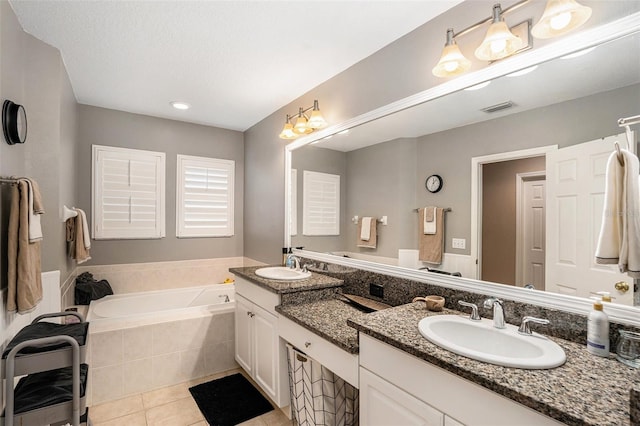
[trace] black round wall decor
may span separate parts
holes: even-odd
[[[23,106],[15,103],[9,100],[5,100],[3,104],[2,113],[2,121],[3,133],[6,141],[10,146],[18,143],[23,143],[26,141],[27,131],[27,121],[26,112]]]

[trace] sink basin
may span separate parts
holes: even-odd
[[[495,329],[491,320],[472,321],[466,317],[454,315],[440,315],[423,318],[418,325],[420,333],[428,340],[441,347],[457,354],[481,361],[502,366],[526,369],[548,369],[557,367],[565,363],[566,357],[563,349],[553,341],[537,333],[530,335],[522,335],[517,332],[517,327],[507,324],[507,329]]]
[[[286,280],[288,281],[305,279],[311,277],[311,272],[304,272],[301,270],[292,269],[287,267],[266,267],[255,270],[256,275],[265,278],[275,280]]]

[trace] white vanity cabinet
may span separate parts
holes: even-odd
[[[557,426],[563,424],[555,420],[420,359],[360,332],[360,423],[368,425],[390,425],[401,424],[405,425],[470,426],[480,425],[503,426]]]
[[[278,320],[274,307],[280,303],[280,295],[264,289],[241,278],[236,278],[235,343],[235,358],[238,363],[279,407],[283,407],[289,404],[289,394],[285,347],[279,336],[277,326]]]

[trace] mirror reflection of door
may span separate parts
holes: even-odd
[[[610,293],[614,303],[633,305],[633,291],[619,291],[614,287],[617,282],[627,282],[633,289],[633,279],[618,271],[617,265],[601,265],[595,263],[595,253],[602,220],[605,187],[606,165],[616,142],[634,152],[635,148],[634,144],[627,145],[626,136],[622,134],[563,148],[547,155],[547,224],[549,235],[557,235],[557,242],[547,247],[546,276],[547,291],[583,297],[596,296],[597,292],[605,291]]]
[[[542,194],[542,206],[536,199],[540,198],[541,187],[532,182],[544,182],[545,156],[526,158],[488,163],[482,165],[482,209],[480,213],[482,219],[481,256],[481,280],[521,286],[531,284],[544,291],[544,194]],[[522,178],[528,175],[532,177],[526,179],[527,185],[523,185]],[[528,198],[528,207],[522,207],[522,203],[527,203],[523,198]],[[532,172],[539,178],[533,181]],[[526,250],[522,249],[526,245],[533,246]],[[522,193],[525,189],[529,196]]]

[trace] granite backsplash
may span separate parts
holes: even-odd
[[[310,270],[334,277],[344,281],[342,292],[346,294],[352,294],[365,297],[395,306],[410,303],[414,297],[429,295],[438,295],[445,298],[445,308],[467,312],[456,303],[460,300],[476,304],[482,317],[491,319],[493,315],[492,309],[484,309],[482,306],[485,299],[492,296],[488,294],[476,293],[444,287],[439,285],[419,282],[325,262],[319,262],[313,259],[301,258],[301,264],[308,266]],[[504,307],[505,321],[514,325],[519,325],[524,316],[531,316],[549,319],[551,323],[545,326],[533,325],[540,328],[534,330],[546,335],[550,335],[578,343],[585,343],[587,334],[587,318],[583,315],[533,305],[507,299],[503,299]],[[610,322],[610,332],[611,352],[615,351],[615,345],[619,336],[618,329],[640,330],[629,326]],[[370,287],[371,283],[383,287],[383,297],[377,297],[370,294]]]

